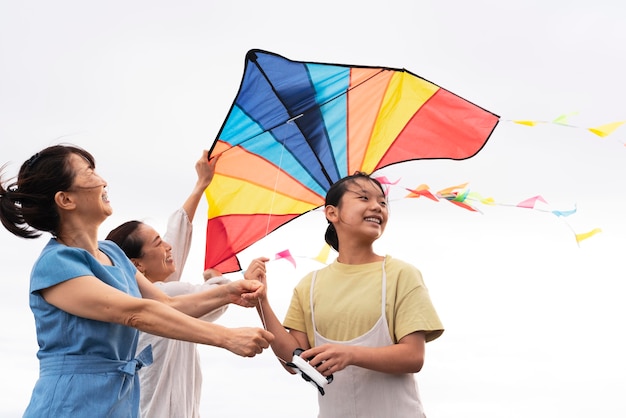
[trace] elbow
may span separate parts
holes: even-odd
[[[141,330],[145,330],[147,323],[146,325],[145,321],[139,313],[133,313],[124,318],[124,325]]]
[[[421,371],[423,367],[424,363],[424,357],[423,355],[419,355],[415,355],[410,357],[405,365],[405,367],[406,367],[404,372],[411,373],[417,373]]]
[[[416,373],[420,372],[422,368],[424,363],[423,358],[416,361],[411,364],[411,369],[410,373]]]
[[[134,328],[143,331],[149,332],[154,329],[155,321],[154,316],[150,314],[150,305],[153,304],[160,303],[150,300],[140,299],[138,304],[130,310],[123,313],[120,323],[126,326]]]

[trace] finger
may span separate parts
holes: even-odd
[[[254,292],[258,290],[258,289],[262,287],[262,283],[259,281],[255,279],[250,279],[252,280],[247,280],[242,282],[245,291],[250,292]]]
[[[301,357],[306,358],[313,358],[317,356],[318,354],[318,347],[313,347],[301,353]]]
[[[266,330],[261,330],[262,332],[262,336],[265,342],[264,344],[266,344],[265,347],[267,348],[274,339],[274,334]]]

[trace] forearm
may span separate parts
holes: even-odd
[[[200,159],[196,162],[195,167],[197,175],[197,180],[191,193],[183,205],[183,207],[188,216],[190,221],[193,221],[196,210],[200,200],[204,192],[211,182],[215,172],[215,168],[218,158],[216,157],[209,159],[208,150],[204,150]]]
[[[198,181],[195,185],[192,191],[184,203],[183,208],[187,214],[190,222],[192,222],[196,211],[207,185]]]
[[[226,286],[214,286],[204,291],[171,297],[167,300],[166,304],[175,309],[190,316],[198,318],[207,314],[223,306],[233,302],[231,295]]]
[[[366,347],[358,346],[352,347],[352,364],[364,368],[380,372],[392,374],[409,373],[416,373],[420,371],[424,362],[424,357],[412,347],[404,344],[393,344],[393,345],[382,347]]]
[[[131,309],[135,312],[123,312],[119,313],[125,318],[123,322],[127,325],[148,333],[164,337],[220,347],[228,349],[228,341],[231,331],[227,328],[211,323],[202,321],[187,315],[160,302],[147,299],[139,299],[137,305]]]
[[[69,314],[98,321],[111,322],[133,327],[142,331],[167,338],[177,339],[224,348],[238,355],[250,357],[260,353],[268,346],[273,337],[269,332],[256,328],[227,328],[199,320],[170,307],[165,303],[174,301],[149,282],[140,272],[136,277],[143,296],[142,298],[133,297],[110,286],[93,276],[81,276],[42,290],[41,294],[46,301]],[[210,304],[200,304],[199,312],[212,308]]]
[[[294,350],[299,347],[298,341],[284,327],[275,314],[269,302],[265,298],[257,307],[257,311],[264,324],[265,329],[272,333],[275,337],[270,345],[274,353],[283,363],[291,360]],[[291,369],[287,369],[292,373]]]

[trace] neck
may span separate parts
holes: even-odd
[[[62,231],[57,235],[56,240],[62,244],[71,247],[81,248],[87,251],[97,257],[98,251],[98,246],[97,233],[91,233],[87,231]]]
[[[339,251],[340,249],[337,259],[337,261],[343,264],[351,264],[355,265],[360,264],[365,264],[384,260],[384,257],[376,254],[371,247],[359,249],[349,248],[343,248],[340,244]]]

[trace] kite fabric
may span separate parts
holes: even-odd
[[[279,227],[303,214],[323,205],[326,192],[335,181],[356,171],[371,173],[386,166],[406,161],[422,159],[468,159],[481,150],[498,123],[498,116],[404,69],[293,61],[273,53],[255,49],[247,52],[243,77],[237,95],[210,151],[210,158],[218,158],[215,175],[205,194],[209,208],[208,215],[205,266],[226,273],[241,270],[237,254]]]

